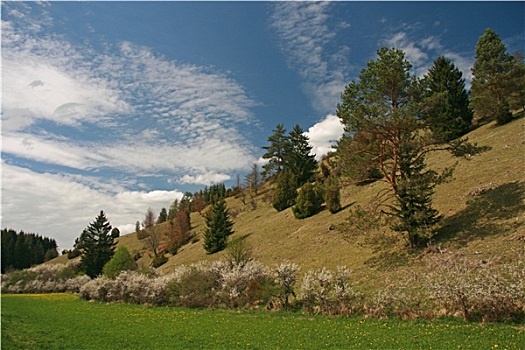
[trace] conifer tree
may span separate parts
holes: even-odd
[[[417,79],[410,76],[411,65],[405,58],[402,50],[382,48],[378,52],[379,59],[369,61],[366,68],[361,71],[358,82],[354,81],[346,87],[342,97],[342,102],[338,105],[337,114],[345,125],[345,130],[354,143],[352,151],[358,154],[367,154],[363,159],[367,165],[347,163],[347,165],[362,169],[378,168],[394,195],[394,202],[389,213],[401,222],[392,228],[407,234],[409,244],[413,247],[422,245],[427,237],[426,232],[441,218],[432,207],[431,198],[433,188],[441,179],[435,172],[427,171],[425,167],[425,156],[428,151],[426,147],[433,143],[422,131],[422,122],[420,117],[427,107],[421,95],[421,86]],[[357,136],[361,134],[367,135],[362,143]],[[354,161],[358,161],[360,157],[354,157]]]
[[[90,224],[77,239],[75,243],[75,248],[81,250],[82,254],[81,261],[79,266],[81,270],[85,272],[89,277],[93,278],[101,274],[103,267],[113,256],[115,247],[115,243],[110,233],[112,228],[103,211],[102,210],[93,223]]]
[[[167,221],[168,217],[168,214],[166,208],[163,207],[161,210],[157,219],[157,224],[159,224]]]
[[[424,117],[437,140],[441,142],[447,142],[457,138],[468,132],[472,121],[473,114],[469,107],[469,97],[465,87],[465,81],[462,77],[461,71],[449,60],[443,56],[439,56],[435,61],[424,80],[428,97],[436,97],[436,103],[424,113]]]
[[[295,125],[290,133],[286,144],[284,156],[284,167],[295,173],[296,185],[296,189],[300,187],[312,178],[317,168],[317,163],[315,160],[315,155],[311,154],[312,148],[309,143],[309,139],[304,133],[303,129],[299,125]]]
[[[277,124],[276,128],[272,131],[275,132],[268,138],[269,146],[261,147],[267,151],[262,157],[263,159],[267,159],[270,161],[265,165],[263,166],[264,170],[263,172],[263,176],[268,177],[277,177],[283,169],[284,156],[285,150],[288,140],[285,129],[283,124]]]
[[[509,109],[514,108],[523,107],[523,99],[525,87],[523,62],[520,62],[506,52],[506,48],[497,33],[491,29],[486,29],[483,34],[479,39],[476,46],[476,60],[473,66],[472,71],[473,77],[471,91],[472,96],[470,105],[476,116],[482,119],[496,119],[498,124],[504,124],[510,121],[512,116],[509,112]],[[518,105],[510,105],[511,102]]]
[[[206,217],[206,228],[204,234],[204,240],[203,244],[204,248],[209,255],[220,251],[226,248],[227,244],[227,237],[233,234],[233,223],[230,219],[225,200],[223,199],[216,202],[212,207],[210,212]]]

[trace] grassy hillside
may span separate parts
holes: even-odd
[[[341,196],[344,210],[336,214],[330,214],[326,209],[313,217],[302,220],[295,219],[290,208],[278,213],[263,199],[268,196],[263,190],[257,199],[257,209],[253,210],[249,205],[243,205],[239,199],[230,198],[226,201],[234,217],[234,234],[232,238],[242,237],[253,250],[253,257],[270,266],[277,264],[286,259],[299,264],[303,271],[316,267],[331,267],[345,265],[355,271],[355,279],[372,283],[393,277],[392,273],[416,268],[430,250],[414,252],[407,251],[403,238],[389,230],[387,225],[373,227],[361,224],[349,224],[348,217],[359,208],[367,210],[374,207],[374,199],[385,185],[382,181],[362,186],[349,185],[343,188]],[[525,241],[525,119],[521,118],[501,127],[490,122],[467,135],[470,141],[475,142],[480,146],[491,146],[492,150],[469,158],[456,158],[445,152],[437,152],[427,158],[428,167],[439,169],[456,165],[453,179],[437,188],[434,199],[434,205],[444,216],[434,242],[436,249],[458,251],[483,257],[506,254]],[[184,247],[164,265],[160,267],[161,271],[168,272],[175,266],[199,261],[221,259],[225,252],[207,256],[202,246],[202,236],[205,226],[203,216],[194,212],[191,217],[193,229],[199,240]],[[139,261],[145,266],[151,262],[151,254],[144,249],[144,241],[139,241],[135,233],[120,237],[119,242],[131,251],[142,251],[144,257]]]

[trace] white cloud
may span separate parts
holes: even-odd
[[[220,171],[244,168],[253,157],[256,148],[243,136],[242,127],[256,123],[249,109],[256,103],[248,97],[242,86],[224,74],[205,67],[179,63],[154,53],[148,48],[124,42],[115,47],[107,44],[104,52],[96,52],[89,46],[72,44],[52,35],[36,35],[17,23],[3,22],[2,42],[3,70],[3,131],[7,140],[4,152],[31,160],[81,169],[113,167],[131,172],[146,170],[162,170],[193,171],[197,169]],[[70,127],[77,130],[74,137],[69,133],[61,133],[52,138],[34,135],[35,130],[42,134],[57,132],[52,125]],[[42,126],[45,121],[51,126]],[[99,135],[109,135],[107,139]]]
[[[192,184],[197,184],[204,185],[208,186],[214,183],[221,183],[232,178],[226,174],[216,173],[212,171],[204,174],[194,175],[184,175],[180,180],[181,183]]]
[[[39,173],[24,168],[2,163],[2,227],[10,227],[14,229],[22,229],[27,232],[33,232],[56,239],[61,248],[70,248],[83,229],[90,224],[102,209],[105,213],[113,226],[126,229],[121,233],[128,233],[134,231],[134,223],[138,220],[142,220],[148,207],[154,208],[158,211],[163,207],[168,208],[173,201],[182,197],[182,192],[176,190],[170,191],[152,191],[148,192],[128,191],[113,187],[114,193],[107,191],[108,184],[101,183],[97,186],[93,186],[75,177],[57,174]],[[19,227],[22,222],[24,227]]]
[[[49,16],[35,17],[35,13],[47,13],[46,6],[23,4],[10,6],[3,3],[1,8],[10,10],[9,23],[2,17],[2,136],[3,140],[2,205],[2,224],[17,230],[21,229],[56,238],[63,248],[70,248],[74,240],[103,208],[113,225],[131,233],[137,220],[142,220],[145,210],[150,206],[158,210],[182,195],[179,191],[154,191],[139,180],[148,176],[176,179],[195,184],[206,184],[228,180],[232,172],[244,169],[253,162],[256,149],[244,135],[243,129],[257,123],[250,110],[255,103],[239,83],[226,74],[211,68],[177,62],[131,42],[115,44],[103,42],[97,50],[86,43],[74,44],[66,40],[67,36],[54,35],[45,29],[53,24]],[[36,163],[38,171],[29,168]]]
[[[328,48],[338,31],[352,26],[346,22],[332,24],[335,28],[330,28],[330,18],[328,13],[331,3],[327,2],[276,2],[274,6],[271,25],[275,30],[281,42],[283,52],[287,57],[288,66],[297,71],[303,81],[303,88],[307,95],[311,97],[313,107],[322,112],[333,111],[337,103],[340,99],[340,95],[347,83],[348,58],[349,50],[345,45],[334,50]]]
[[[316,160],[321,160],[322,156],[334,151],[336,150],[332,147],[334,143],[340,139],[344,132],[344,128],[338,116],[333,115],[327,115],[326,117],[308,129],[305,135],[308,136],[313,153],[316,154]]]

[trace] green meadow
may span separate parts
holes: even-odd
[[[2,329],[2,349],[315,349],[523,349],[525,345],[525,326],[513,324],[478,324],[449,319],[430,322],[369,319],[357,318],[333,318],[292,313],[255,311],[251,312],[238,312],[230,310],[199,310],[175,308],[164,308],[122,304],[106,304],[83,301],[73,294],[47,294],[43,295],[2,295],[1,325]]]

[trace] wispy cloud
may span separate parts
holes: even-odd
[[[276,32],[280,40],[282,51],[287,57],[288,65],[297,72],[303,80],[303,90],[311,97],[314,108],[323,113],[334,111],[336,105],[345,86],[348,82],[347,78],[349,66],[348,59],[349,49],[346,45],[335,48],[330,47],[338,29],[350,28],[350,23],[330,23],[329,9],[333,5],[329,2],[278,2],[273,5],[273,12],[271,18],[271,26]]]
[[[107,212],[112,224],[127,229],[133,227],[149,206],[159,209],[182,195],[181,191],[153,191],[143,187],[139,179],[149,174],[167,179],[176,179],[178,183],[205,184],[228,179],[232,173],[245,169],[255,160],[256,149],[245,136],[244,129],[257,123],[251,111],[256,102],[249,97],[243,86],[226,74],[214,68],[182,63],[169,59],[147,47],[137,45],[131,42],[103,43],[95,47],[86,42],[79,44],[68,41],[66,36],[53,33],[53,22],[47,11],[48,4],[3,4],[2,33],[2,163],[2,225],[57,237],[61,245],[69,246],[101,208]],[[36,168],[29,169],[29,164],[39,164]],[[106,180],[108,175],[119,180]]]
[[[451,60],[462,73],[466,81],[467,88],[469,88],[472,77],[470,69],[472,67],[474,59],[468,57],[468,55],[459,53],[445,48],[441,41],[440,37],[436,35],[422,38],[417,34],[413,34],[408,31],[401,31],[388,35],[382,42],[383,45],[403,50],[407,59],[413,66],[414,72],[419,78],[426,74],[436,58],[440,55],[442,55]],[[413,25],[417,28],[419,26]]]
[[[253,157],[254,148],[241,131],[242,126],[254,123],[250,110],[254,104],[241,85],[226,75],[209,68],[175,62],[153,52],[148,48],[125,42],[97,53],[90,46],[77,46],[52,35],[38,36],[9,22],[4,25],[2,48],[4,82],[3,87],[3,129],[8,142],[4,151],[20,157],[83,169],[94,167],[117,167],[130,171],[153,170],[157,169],[196,172],[222,171],[244,168]],[[35,130],[48,132],[51,128],[42,126],[43,122],[77,129],[74,138],[65,132],[53,139],[34,135]],[[101,140],[99,135],[108,135],[108,139]],[[70,156],[62,154],[67,149]],[[49,152],[37,152],[44,148]],[[138,139],[138,134],[146,137]]]

